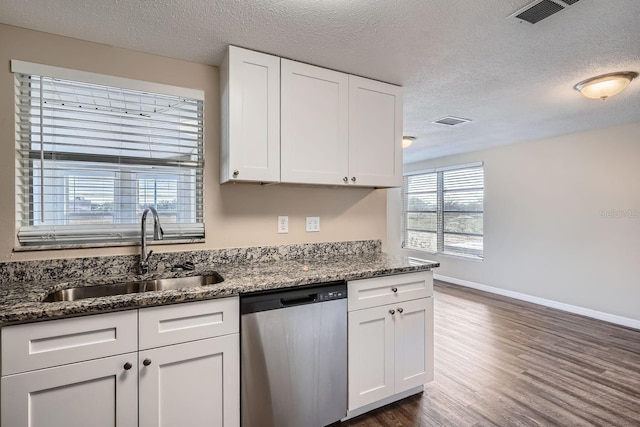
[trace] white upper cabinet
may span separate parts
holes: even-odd
[[[401,145],[403,120],[402,121],[403,105],[402,88],[392,85],[355,76],[349,76],[349,179],[351,184],[366,186],[393,187],[400,187],[402,183],[402,149]]]
[[[398,187],[402,185],[402,118],[403,100],[401,87],[359,77],[303,63],[231,46],[220,69],[222,112],[221,181],[272,182],[342,186],[385,187]]]
[[[281,93],[282,132],[281,137],[281,182],[315,184],[344,185],[348,172],[348,128],[349,76],[346,74],[298,62],[282,59]]]
[[[231,46],[220,69],[221,109],[222,113],[221,174],[221,181],[280,182],[280,58],[278,57]]]

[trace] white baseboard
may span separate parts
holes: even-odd
[[[517,292],[494,287],[473,282],[454,278],[437,274],[434,274],[434,279],[459,285],[487,292],[529,302],[540,305],[604,321],[623,326],[640,330],[640,320],[633,319],[572,305]]]

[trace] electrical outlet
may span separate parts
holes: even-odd
[[[320,230],[320,218],[318,217],[306,217],[306,231],[309,232],[319,232]]]
[[[284,234],[288,233],[288,216],[278,216],[277,231],[280,234]]]

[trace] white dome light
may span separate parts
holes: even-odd
[[[583,81],[575,85],[574,88],[582,93],[585,97],[593,99],[605,99],[619,93],[627,87],[632,80],[638,76],[638,73],[634,72],[621,72],[617,73],[612,73],[594,77]]]

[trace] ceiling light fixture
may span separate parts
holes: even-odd
[[[412,145],[413,141],[417,138],[410,136],[403,136],[402,142],[402,146],[403,148],[407,148]]]
[[[618,72],[616,73],[611,73],[598,76],[587,79],[575,85],[574,88],[582,93],[585,97],[593,99],[601,99],[603,100],[619,93],[627,87],[632,80],[638,76],[638,73],[634,72]]]

